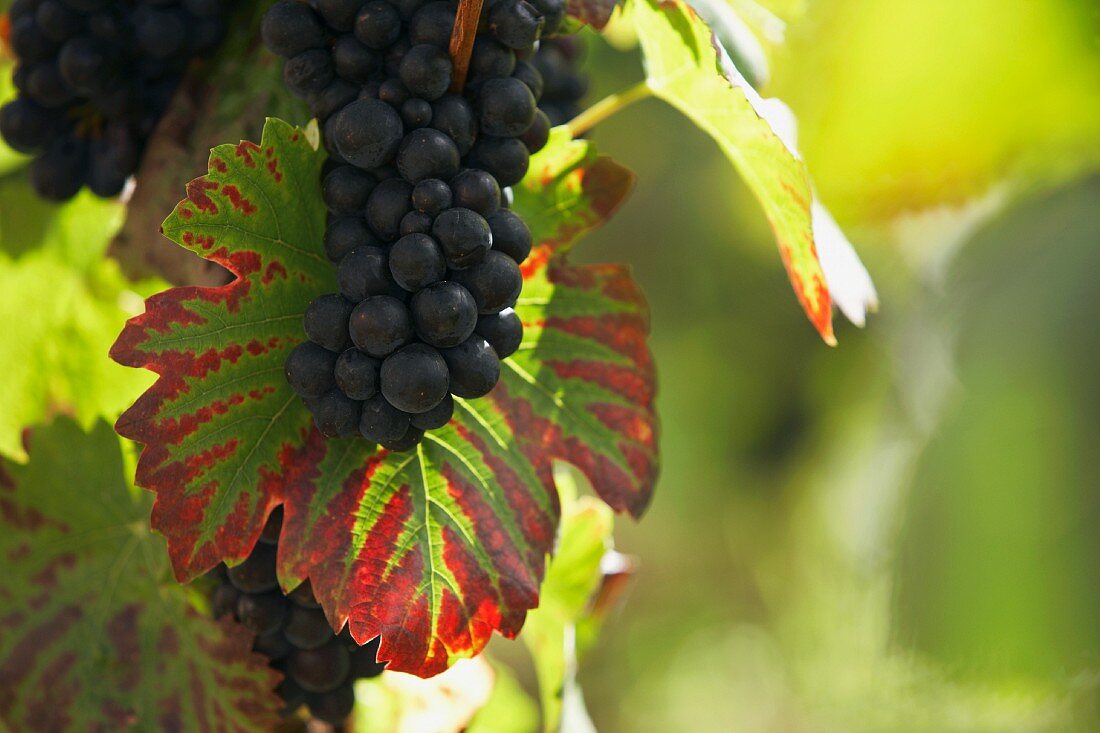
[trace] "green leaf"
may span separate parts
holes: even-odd
[[[171,580],[163,540],[148,531],[149,499],[128,485],[118,438],[102,421],[87,434],[66,418],[32,433],[29,465],[0,463],[0,553],[5,569],[0,598],[0,726],[22,731],[76,732],[118,730],[269,731],[278,720],[279,702],[273,691],[278,678],[251,649],[252,636],[237,624],[214,622],[192,609],[187,590]]]
[[[87,426],[97,417],[114,417],[151,383],[148,376],[125,370],[104,357],[123,322],[139,310],[141,302],[113,263],[102,260],[102,253],[119,220],[122,208],[115,203],[101,202],[86,192],[64,207],[14,207],[13,218],[8,218],[10,198],[0,208],[3,215],[2,250],[21,254],[14,262],[0,256],[0,311],[10,315],[5,338],[0,341],[0,363],[6,365],[5,388],[0,399],[0,453],[24,461],[26,457],[20,437],[23,428],[57,412],[73,415]]]
[[[548,732],[560,730],[564,704],[572,692],[574,704],[580,701],[575,679],[576,667],[576,626],[584,617],[588,606],[602,579],[601,560],[610,548],[613,525],[612,511],[604,504],[590,497],[576,498],[578,478],[571,472],[560,469],[556,475],[562,502],[562,517],[559,544],[555,555],[548,568],[539,607],[530,613],[521,638],[530,649],[538,679],[543,716],[543,730]]]
[[[279,559],[280,581],[288,591],[308,577],[336,629],[347,623],[360,643],[381,635],[379,656],[397,670],[429,676],[482,649],[494,630],[513,637],[538,599],[539,582],[554,538],[559,510],[549,468],[556,457],[578,464],[612,506],[639,514],[649,500],[657,468],[653,369],[645,341],[649,318],[642,296],[623,267],[570,266],[564,256],[578,235],[609,217],[630,189],[631,175],[583,142],[572,142],[561,134],[532,162],[532,172],[517,192],[515,208],[536,224],[537,247],[523,269],[526,285],[517,309],[526,327],[521,351],[503,363],[501,383],[489,397],[459,401],[451,425],[429,434],[414,453],[390,454],[361,439],[324,440],[283,378],[285,356],[302,339],[302,315],[313,297],[336,290],[333,265],[323,256],[324,209],[317,183],[323,160],[314,134],[270,119],[260,143],[215,148],[207,176],[188,185],[188,196],[164,224],[165,235],[235,273],[236,280],[219,288],[177,288],[149,298],[145,314],[130,321],[111,352],[123,364],[155,370],[161,379],[117,421],[118,432],[145,444],[136,481],[158,494],[151,522],[166,536],[177,577],[192,578],[224,560],[234,564],[247,556],[272,509],[285,507]]]
[[[780,254],[798,298],[809,319],[827,343],[834,344],[830,295],[815,247],[811,206],[814,197],[804,164],[771,121],[767,105],[736,70],[706,24],[684,0],[628,0],[626,13],[633,20],[644,56],[648,85],[656,95],[678,109],[718,143],[760,202],[776,236]]]
[[[501,664],[493,664],[495,679],[492,693],[489,700],[466,729],[464,733],[531,733],[539,728],[539,708],[522,687],[511,670]]]

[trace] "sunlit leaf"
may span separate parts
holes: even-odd
[[[827,343],[835,343],[832,325],[831,300],[815,247],[812,219],[812,188],[804,165],[770,119],[767,106],[731,62],[708,27],[685,0],[630,0],[626,6],[628,15],[633,19],[644,56],[648,85],[656,95],[678,109],[715,140],[757,197],[775,234],[781,256],[797,296],[812,324]]]
[[[185,589],[171,579],[163,540],[148,531],[149,497],[128,485],[119,441],[106,423],[98,423],[89,435],[65,418],[32,433],[29,465],[0,464],[0,550],[5,578],[0,587],[0,729],[84,733],[88,731],[154,730],[163,731],[266,731],[277,723],[279,703],[273,689],[278,680],[260,655],[251,654],[252,635],[236,624],[214,622],[192,609]]]

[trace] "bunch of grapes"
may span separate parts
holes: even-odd
[[[580,102],[588,91],[588,79],[580,67],[585,51],[583,40],[577,35],[547,39],[541,43],[530,63],[540,72],[543,80],[543,93],[538,105],[553,126],[567,123],[581,112]]]
[[[98,196],[117,196],[138,165],[148,137],[164,113],[190,59],[215,47],[224,35],[226,0],[14,0],[9,11],[10,45],[18,61],[12,77],[20,96],[0,109],[0,135],[16,150],[37,155],[28,169],[34,190],[44,198],[61,201],[71,198],[86,184]]]
[[[229,615],[257,635],[253,650],[267,656],[271,665],[285,676],[278,689],[288,714],[305,704],[315,718],[338,726],[350,713],[354,704],[353,681],[379,675],[385,666],[376,661],[378,638],[360,648],[346,631],[335,635],[307,581],[287,596],[280,591],[276,575],[276,556],[282,513],[280,508],[272,515],[251,555],[240,565],[227,569],[223,564],[211,573],[216,582],[210,597],[215,618]]]
[[[509,206],[510,188],[526,175],[530,154],[545,146],[551,122],[536,105],[543,92],[543,76],[529,60],[540,37],[556,32],[564,20],[564,0],[486,0],[463,88],[456,91],[449,48],[458,4],[452,0],[283,0],[268,11],[261,28],[266,45],[285,59],[284,78],[290,90],[307,100],[322,126],[329,157],[321,188],[330,214],[323,246],[336,268],[340,293],[323,295],[311,303],[303,319],[307,341],[295,348],[286,362],[287,381],[310,408],[320,432],[329,437],[359,435],[394,451],[413,449],[426,431],[444,426],[453,415],[454,397],[477,398],[491,391],[500,377],[500,360],[518,350],[523,328],[513,308],[523,284],[519,266],[531,251],[531,231]]]

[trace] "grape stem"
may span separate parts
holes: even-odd
[[[452,79],[450,91],[459,95],[462,91],[465,83],[484,0],[460,0],[456,14],[455,22],[450,41],[449,50],[453,68]]]
[[[636,102],[652,96],[653,92],[644,80],[623,91],[611,94],[583,111],[567,124],[572,136],[575,138],[585,134],[601,122]]]

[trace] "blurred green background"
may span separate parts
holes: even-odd
[[[768,49],[772,74],[762,92],[785,99],[800,118],[803,151],[822,197],[851,237],[877,283],[883,307],[863,332],[842,323],[837,350],[823,346],[797,309],[758,207],[711,141],[660,101],[646,101],[599,125],[593,136],[603,152],[638,171],[638,189],[616,219],[577,248],[580,258],[631,262],[653,305],[653,348],[659,366],[663,469],[654,505],[642,523],[618,522],[617,547],[640,556],[640,571],[626,604],[582,666],[581,680],[593,719],[601,733],[689,731],[781,732],[1100,731],[1097,691],[1100,651],[1100,431],[1095,420],[1100,402],[1100,178],[1088,175],[1100,159],[1100,4],[1095,2],[962,0],[843,0],[767,3],[733,0]],[[638,58],[592,39],[593,101],[640,78]]]

